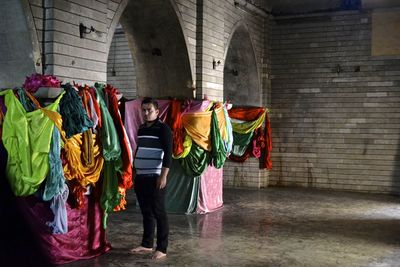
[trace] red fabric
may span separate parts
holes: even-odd
[[[115,88],[107,84],[107,85],[104,89],[107,97],[109,106],[108,107],[110,113],[113,119],[119,138],[121,147],[121,151],[123,164],[123,171],[121,177],[119,177],[119,186],[123,189],[127,189],[132,188],[133,184],[132,177],[132,158],[131,151],[129,147],[129,143],[127,135],[125,131],[124,127],[119,110],[117,94],[118,94],[118,90]]]
[[[52,221],[54,216],[49,206],[48,202],[39,201],[35,196],[28,196],[30,197],[18,198],[18,203],[26,222],[37,232],[38,240],[51,261],[51,263],[58,264],[63,264],[78,260],[93,258],[102,254],[111,249],[110,243],[106,241],[105,230],[101,227],[102,213],[99,202],[95,201],[93,196],[85,196],[85,203],[81,209],[73,209],[67,202],[68,226],[68,233],[64,234],[51,234],[51,228],[46,225],[46,221]]]
[[[268,168],[266,169],[271,170],[272,168],[271,152],[272,150],[272,137],[270,124],[270,120],[267,112],[265,120],[265,130],[264,128],[265,136],[265,141],[266,143],[264,157],[263,162],[261,167],[264,168]]]
[[[98,126],[100,129],[102,124],[101,121],[101,112],[100,107],[97,101],[96,100],[96,94],[95,90],[87,85],[82,86],[76,83],[74,83],[74,86],[78,88],[79,91],[79,95],[82,97],[82,101],[84,101],[83,94],[87,95],[86,96],[86,103],[84,103],[88,108],[89,104],[89,93],[92,100],[93,106],[97,115],[98,119]],[[87,108],[86,110],[90,119],[93,119],[93,115],[90,109]]]
[[[171,127],[171,129],[173,133],[173,154],[176,155],[180,155],[184,150],[183,144],[185,131],[183,126],[182,123],[182,102],[179,100],[172,100],[170,104],[171,109],[170,110],[170,121],[169,123]]]
[[[235,107],[229,110],[228,111],[229,117],[235,119],[247,121],[253,121],[259,118],[265,111],[265,109],[261,107],[239,107],[235,108]]]

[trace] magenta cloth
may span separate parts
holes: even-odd
[[[133,159],[136,153],[137,143],[137,131],[140,125],[144,123],[144,121],[141,110],[141,105],[142,99],[137,99],[135,100],[127,101],[125,104],[125,127],[130,143],[133,155],[132,158]],[[169,108],[170,100],[158,100],[159,110],[159,116],[162,121],[165,121],[167,118]]]
[[[197,209],[196,213],[202,214],[215,211],[223,207],[223,172],[222,168],[218,169],[210,165],[201,176],[200,179],[199,193]]]
[[[106,252],[111,249],[110,243],[106,241],[105,230],[101,227],[102,213],[99,203],[94,201],[93,196],[85,197],[85,206],[81,209],[72,209],[67,203],[68,223],[68,233],[64,234],[52,234],[50,227],[46,225],[46,221],[53,221],[53,215],[49,206],[49,202],[44,202],[33,196],[23,197],[18,198],[18,204],[23,215],[26,221],[36,232],[43,250],[47,253],[52,264],[62,264],[78,260],[87,259],[98,256]]]

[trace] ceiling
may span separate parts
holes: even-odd
[[[387,8],[400,7],[400,0],[266,0],[268,9],[272,11],[272,13],[278,14],[282,13],[287,14],[308,13],[309,12],[329,10],[352,9],[358,9],[353,7],[359,6],[359,2],[361,1],[361,6],[363,9],[382,8]]]

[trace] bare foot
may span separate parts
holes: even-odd
[[[131,253],[136,254],[148,254],[152,252],[153,250],[152,248],[148,248],[141,246],[134,248],[130,250]]]
[[[157,250],[153,255],[152,258],[154,260],[159,260],[165,258],[167,254]]]

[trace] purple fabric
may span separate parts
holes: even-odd
[[[189,113],[201,112],[205,110],[209,105],[212,102],[209,100],[204,100],[200,101],[194,100],[196,101],[191,100],[190,101],[186,101],[184,104],[185,107],[184,108],[182,114]]]
[[[18,198],[19,207],[26,221],[32,228],[36,230],[41,245],[48,255],[52,263],[57,264],[62,264],[78,260],[92,258],[104,253],[110,249],[111,245],[106,241],[105,232],[101,225],[102,212],[99,203],[94,200],[93,196],[89,196],[85,198],[85,203],[83,209],[72,209],[67,202],[68,224],[68,233],[64,234],[52,234],[52,228],[46,225],[46,221],[52,221],[54,216],[49,206],[49,202],[44,202],[39,200],[33,196],[23,197]]]
[[[223,172],[222,168],[218,169],[210,165],[201,176],[200,179],[199,193],[197,209],[196,213],[202,214],[212,212],[217,210],[223,207]]]

